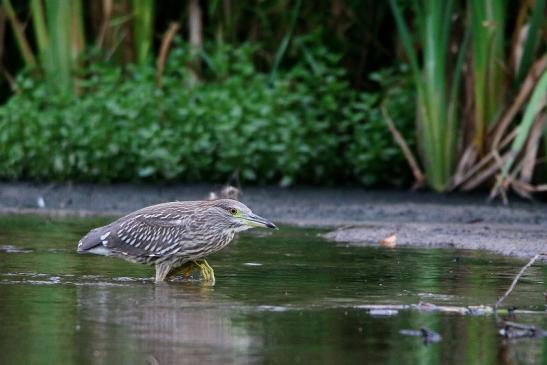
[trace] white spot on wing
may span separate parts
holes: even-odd
[[[108,232],[106,233],[101,236],[100,237],[100,238],[103,242],[110,234],[110,232]]]

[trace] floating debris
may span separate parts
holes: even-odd
[[[435,311],[439,309],[437,305],[431,303],[425,302],[419,302],[416,307],[421,311]]]
[[[9,253],[29,253],[34,251],[30,249],[28,249],[22,248],[11,245],[4,245],[0,246],[0,252]]]
[[[547,337],[547,331],[532,325],[529,325],[512,322],[504,321],[502,327],[498,329],[498,334],[503,337],[508,339],[531,338],[538,338]]]
[[[436,332],[426,328],[427,327],[421,327],[419,330],[405,329],[398,331],[403,335],[408,336],[421,337],[424,344],[436,343],[441,341],[442,340],[442,336]]]
[[[121,277],[116,277],[112,279],[113,281],[124,282],[132,282],[141,281],[141,279],[139,278],[134,278],[123,276]]]
[[[289,310],[289,308],[283,306],[265,305],[261,305],[256,308],[260,311],[275,312],[284,312]]]
[[[371,316],[393,316],[398,314],[399,312],[398,310],[390,309],[372,309],[368,311]]]
[[[480,305],[476,306],[457,306],[437,305],[425,302],[420,302],[417,304],[364,304],[352,306],[353,308],[371,311],[375,311],[392,310],[396,311],[411,310],[416,310],[422,312],[432,312],[451,313],[463,315],[474,315],[478,316],[487,315],[492,315],[496,313],[493,306]],[[511,308],[511,314],[537,314],[544,313],[544,311],[522,310]],[[497,314],[509,314],[509,309],[504,309],[502,310],[498,309]]]
[[[494,313],[494,308],[491,306],[479,305],[481,306],[468,306],[469,311],[471,315],[481,315],[490,314]],[[511,313],[514,312],[515,308],[511,308]]]
[[[422,299],[422,300],[426,298],[429,300],[444,301],[453,301],[455,297],[454,295],[441,294],[426,292],[420,292],[416,294]]]

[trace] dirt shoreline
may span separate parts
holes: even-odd
[[[254,211],[279,223],[307,226],[333,228],[331,232],[324,235],[327,239],[358,245],[378,245],[379,240],[395,232],[399,246],[428,247],[450,247],[493,251],[500,254],[525,258],[541,252],[547,252],[547,204],[539,202],[527,202],[514,199],[507,207],[498,202],[487,202],[485,196],[480,194],[462,195],[443,195],[420,192],[367,190],[356,188],[335,188],[298,187],[286,189],[275,187],[250,187],[244,189],[241,200],[249,205]],[[87,184],[56,184],[0,183],[0,214],[20,214],[75,215],[83,216],[100,215],[118,216],[145,206],[167,201],[202,199],[220,186],[202,185],[182,185],[160,186],[127,184],[109,185]]]

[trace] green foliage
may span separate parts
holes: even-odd
[[[52,94],[44,81],[22,73],[18,79],[19,91],[0,110],[0,177],[12,179],[107,181],[143,180],[222,181],[237,172],[243,181],[287,185],[296,182],[331,182],[357,176],[365,185],[402,179],[400,175],[394,180],[384,166],[395,166],[402,171],[403,160],[377,110],[380,95],[356,94],[345,80],[345,72],[336,65],[339,58],[320,47],[315,47],[307,62],[297,64],[288,70],[279,70],[274,77],[257,71],[252,60],[256,47],[250,45],[234,48],[222,44],[206,48],[203,57],[207,66],[203,71],[205,79],[192,86],[188,69],[179,66],[187,63],[190,52],[178,41],[168,60],[161,88],[155,85],[155,69],[145,66],[132,66],[126,70],[94,62],[78,84],[82,95]],[[413,118],[411,95],[408,88],[394,87],[399,76],[391,71],[373,75],[381,88],[393,88],[389,107],[395,118],[405,120],[401,127],[406,129]]]
[[[415,96],[412,81],[409,75],[408,67],[402,67],[398,70],[388,69],[370,74],[371,80],[377,83],[381,92],[366,92],[360,93],[355,101],[346,110],[346,117],[350,120],[354,130],[348,145],[347,158],[354,173],[361,183],[368,185],[373,185],[388,182],[394,185],[401,185],[412,180],[411,174],[404,157],[387,128],[381,112],[381,103],[385,102],[391,116],[397,128],[402,134],[411,149],[415,151],[416,143],[414,127],[415,103]]]

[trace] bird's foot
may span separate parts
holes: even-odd
[[[202,259],[204,260],[197,260],[193,261],[194,265],[196,265],[200,272],[202,279],[213,284],[215,283],[215,277],[213,268],[208,264],[206,260]]]
[[[181,266],[174,269],[170,270],[166,277],[173,277],[177,275],[182,275],[183,279],[188,279],[191,275],[193,270],[198,267],[193,260],[185,263]],[[156,282],[161,281],[162,281],[162,279],[158,279],[158,275],[156,275]]]
[[[206,260],[194,260],[186,263],[180,267],[177,271],[182,274],[184,278],[190,277],[194,269],[199,270],[201,278],[206,282],[214,284],[215,282],[215,277],[213,268],[208,264]]]

